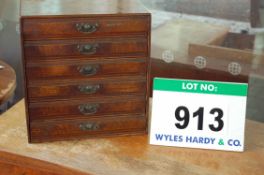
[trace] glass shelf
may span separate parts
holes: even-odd
[[[152,77],[161,77],[191,79],[236,82],[242,82],[249,83],[250,87],[248,102],[248,117],[264,121],[264,109],[260,106],[264,100],[264,31],[263,27],[264,9],[264,5],[262,1],[256,0],[242,0],[238,1],[234,0],[213,1],[203,0],[140,0],[149,9],[152,14],[152,49],[151,53],[152,69]]]

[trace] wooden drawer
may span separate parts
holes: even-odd
[[[71,118],[84,118],[99,117],[115,115],[126,114],[144,114],[146,109],[146,99],[142,98],[132,99],[127,99],[124,97],[121,99],[109,98],[108,101],[105,96],[104,98],[91,100],[93,99],[84,100],[80,101],[76,100],[58,101],[51,102],[35,103],[29,103],[29,113],[31,121],[38,120],[48,119]]]
[[[256,66],[256,68],[252,69],[252,65],[256,64],[263,65],[264,63],[264,55],[261,53],[254,52],[254,44],[255,36],[253,35],[232,33],[228,33],[227,35],[217,39],[211,43],[207,44],[189,44],[189,61],[193,63],[195,59],[199,60],[202,59],[202,63],[205,63],[206,67],[214,70],[215,71],[221,71],[233,78],[237,78],[237,81],[244,76],[248,77],[251,73],[258,74],[263,74],[264,71],[262,66]]]
[[[133,117],[121,116],[116,117],[106,118],[104,120],[96,118],[94,119],[65,120],[48,121],[44,121],[32,122],[30,126],[30,135],[31,133],[30,142],[38,142],[49,141],[70,139],[74,138],[89,137],[93,137],[97,135],[105,136],[112,135],[122,135],[131,134],[131,132],[136,133],[146,133],[147,123],[147,119],[145,116],[135,115]]]
[[[147,80],[143,80],[132,81],[100,82],[94,83],[88,82],[90,83],[81,82],[77,84],[73,83],[64,85],[60,84],[61,85],[52,85],[54,84],[43,86],[38,86],[28,87],[27,92],[28,90],[28,97],[30,102],[35,101],[44,101],[52,99],[62,99],[69,98],[74,99],[79,98],[99,98],[105,96],[109,96],[132,95],[140,95],[144,96],[146,94]]]
[[[134,61],[122,61],[122,59],[118,59],[110,61],[105,60],[89,61],[88,62],[68,63],[62,60],[61,62],[45,64],[46,63],[27,64],[27,79],[33,80],[50,79],[58,79],[62,78],[69,79],[76,79],[74,78],[82,79],[86,79],[92,77],[112,76],[137,75],[146,75],[147,69],[147,63],[145,58],[140,60]]]
[[[25,19],[22,21],[23,29],[23,36],[25,40],[37,40],[50,38],[51,39],[66,38],[83,37],[87,38],[88,37],[96,37],[100,36],[102,37],[116,35],[120,36],[120,35],[146,34],[150,27],[150,15],[142,16],[118,17],[102,17],[72,18],[58,18],[36,19]]]
[[[48,57],[60,57],[64,59],[71,56],[78,57],[85,57],[89,58],[94,57],[103,57],[126,56],[147,56],[148,52],[148,42],[146,38],[140,37],[135,38],[122,38],[99,40],[75,40],[64,41],[60,40],[56,41],[38,42],[32,42],[25,44],[24,51],[26,56],[28,60],[35,60],[48,59]]]

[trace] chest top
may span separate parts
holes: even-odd
[[[42,16],[53,16],[76,15],[104,15],[137,14],[148,13],[144,7],[139,1],[135,0],[21,0],[21,17]]]

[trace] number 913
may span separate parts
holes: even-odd
[[[175,117],[178,122],[175,123],[176,128],[181,129],[185,129],[188,127],[190,120],[190,112],[188,108],[184,106],[180,106],[176,108],[175,113]],[[211,131],[218,132],[222,130],[224,126],[224,122],[222,119],[224,115],[224,113],[222,109],[218,108],[212,108],[209,113],[213,116],[216,123],[212,124],[209,124],[209,128]],[[198,117],[198,122],[197,126],[198,130],[203,130],[204,120],[204,107],[200,107],[199,109],[192,114],[193,119],[194,118]]]

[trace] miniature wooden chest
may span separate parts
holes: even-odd
[[[149,77],[150,36],[151,20],[150,14],[135,0],[102,0],[98,1],[92,0],[60,0],[56,1],[44,0],[21,0],[21,29],[25,83],[27,118],[29,142],[39,142],[101,136],[124,135],[143,133],[147,132],[148,97],[149,91],[148,87]]]

